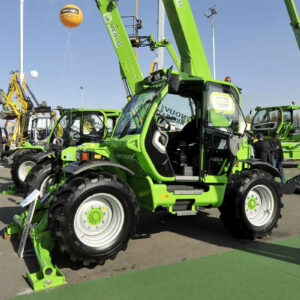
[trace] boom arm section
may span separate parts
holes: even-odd
[[[287,6],[288,13],[290,17],[291,23],[290,23],[294,32],[299,49],[300,49],[300,19],[295,5],[294,0],[285,0],[286,8]]]
[[[190,5],[188,0],[163,0],[163,1],[176,43],[180,53],[181,59],[181,71],[192,75],[200,77],[206,80],[212,79],[211,72],[206,57],[200,37],[197,28],[191,9]]]
[[[181,66],[181,62],[170,40],[165,38],[160,41],[155,41],[152,34],[150,36],[150,43],[151,51],[160,47],[165,47],[168,51],[170,55],[178,70],[180,70]],[[152,64],[151,68],[150,73],[154,71],[156,62],[155,60]]]
[[[114,0],[95,0],[98,7],[100,11],[116,52],[119,59],[122,79],[127,81],[132,95],[135,94],[138,89],[138,83],[142,81],[144,78],[138,62],[122,20],[117,8],[117,2]]]
[[[16,119],[15,129],[11,140],[12,144],[16,142],[20,144],[22,143],[26,134],[30,115],[30,112],[32,108],[32,103],[30,99],[26,97],[25,91],[21,85],[18,79],[18,73],[14,73],[10,81],[9,88],[6,96],[2,90],[1,93],[1,103],[3,104],[3,108],[5,109],[9,108],[9,111],[3,111],[3,119]],[[13,96],[16,91],[17,100],[19,103],[19,108],[13,100]],[[24,86],[26,86],[25,81],[24,77]]]
[[[4,109],[0,113],[1,114],[0,117],[2,119],[6,119],[6,120],[10,119],[14,119],[18,118],[19,114],[19,113],[18,109],[16,105],[12,100],[13,99],[8,99],[6,94],[5,94],[3,90],[0,90],[0,104],[2,104]],[[6,108],[10,108],[10,110],[6,111]]]

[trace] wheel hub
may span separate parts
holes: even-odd
[[[251,210],[255,209],[257,206],[257,199],[254,197],[250,197],[248,201],[248,209]]]
[[[91,225],[95,225],[93,226],[100,224],[102,222],[104,214],[100,208],[92,208],[87,215],[87,222]]]
[[[82,231],[84,234],[88,234],[88,232],[95,234],[101,233],[104,229],[105,230],[112,216],[112,213],[109,208],[104,203],[100,203],[96,201],[90,201],[84,205],[81,210],[81,221]]]

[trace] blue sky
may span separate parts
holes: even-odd
[[[28,75],[28,80],[38,99],[47,101],[51,106],[79,107],[81,103],[80,85],[84,86],[85,107],[94,108],[121,108],[126,104],[125,92],[120,78],[117,58],[100,14],[93,0],[25,0],[25,72],[29,73],[33,68],[39,71],[38,79],[31,79]],[[294,99],[300,106],[300,55],[293,33],[289,25],[289,19],[283,0],[253,0],[249,1],[231,0],[190,0],[191,5],[209,64],[212,68],[211,45],[211,31],[210,22],[203,15],[211,5],[215,4],[218,11],[216,18],[216,55],[217,79],[223,79],[229,75],[235,84],[242,88],[242,109],[246,113],[255,106],[265,106],[289,104]],[[0,57],[0,87],[6,91],[10,78],[9,71],[19,69],[19,0],[0,0],[0,34],[1,38]],[[74,30],[66,30],[59,21],[59,9],[70,2],[82,8],[84,19],[82,25]],[[157,1],[139,0],[139,15],[143,22],[143,28],[140,33],[146,35],[152,32],[156,34],[157,8]],[[155,53],[144,47],[140,52],[139,61],[146,76],[155,57]],[[135,0],[119,0],[119,10],[122,15],[135,15]],[[71,34],[71,50],[64,56],[68,34]],[[166,36],[174,41],[170,28],[167,25]],[[169,68],[173,63],[166,55],[165,66]],[[300,12],[300,0],[295,0],[296,5]]]

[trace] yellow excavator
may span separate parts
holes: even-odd
[[[24,82],[22,86],[19,80],[19,76],[18,72],[12,72],[12,76],[9,85],[7,94],[5,94],[3,90],[0,90],[0,103],[3,107],[3,109],[0,113],[0,118],[7,120],[15,120],[15,126],[13,134],[11,138],[8,142],[9,146],[16,147],[23,143],[27,136],[27,130],[28,122],[33,105],[29,97],[27,97],[25,93],[26,85],[26,78],[24,78]],[[14,96],[16,93],[16,102]]]
[[[0,119],[9,120],[15,120],[15,124],[13,133],[11,137],[8,141],[6,145],[6,149],[12,150],[23,145],[24,142],[29,138],[29,134],[28,129],[31,116],[35,113],[36,117],[39,113],[49,113],[49,119],[56,119],[56,115],[46,103],[44,102],[40,104],[26,82],[26,77],[25,77],[22,85],[19,79],[19,73],[16,71],[11,72],[12,76],[9,85],[7,93],[0,89],[0,105],[1,103],[3,108],[0,112]],[[36,105],[34,109],[31,99],[32,98]],[[26,91],[28,91],[31,97],[31,98],[26,95]]]
[[[32,102],[26,97],[25,93],[25,89],[22,87],[18,77],[18,72],[13,72],[8,88],[7,94],[5,94],[3,90],[0,90],[0,103],[3,107],[3,109],[0,113],[0,118],[6,120],[15,120],[15,126],[13,134],[8,144],[12,146],[16,146],[24,141],[26,135],[25,130],[27,117],[28,113],[32,108]],[[17,101],[15,101],[14,96],[15,92],[16,94]],[[26,82],[24,77],[24,87],[26,87]]]

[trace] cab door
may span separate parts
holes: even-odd
[[[203,112],[203,119],[205,120],[204,127],[205,134],[202,149],[202,163],[201,167],[203,172],[208,175],[223,175],[237,159],[237,153],[242,144],[242,136],[246,128],[246,122],[239,105],[240,99],[237,89],[231,85],[212,82],[206,82],[206,94]]]

